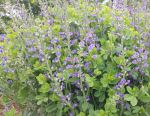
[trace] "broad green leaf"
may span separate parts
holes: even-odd
[[[63,73],[63,77],[67,80],[69,76],[69,71],[68,70],[64,70]]]
[[[56,24],[52,27],[52,31],[55,33],[58,33],[60,30],[60,25]]]
[[[31,3],[34,4],[35,2],[35,0],[31,0]]]
[[[97,68],[95,71],[94,69],[94,74],[97,76],[101,74],[101,70],[100,72]]]
[[[100,110],[98,115],[96,116],[106,116],[105,111],[104,110]]]
[[[16,110],[14,108],[10,109],[10,110],[5,112],[4,115],[5,116],[15,116],[16,114]]]
[[[133,93],[132,88],[128,86],[127,85],[127,90],[131,95]]]
[[[104,107],[105,107],[105,111],[107,112],[116,113],[117,111],[116,107],[116,103],[115,99],[107,99],[106,103]]]
[[[44,100],[39,100],[37,103],[37,105],[41,105],[43,101]]]
[[[130,101],[130,102],[132,106],[136,106],[138,102],[135,96],[129,95],[131,94],[126,94],[124,98],[125,100]]]
[[[88,108],[88,102],[87,104],[86,102],[82,104],[82,110],[85,112]]]
[[[49,92],[50,88],[50,85],[47,83],[45,83],[40,87],[39,92],[44,93],[45,93]]]
[[[138,106],[134,106],[136,107],[133,107],[133,109],[132,113],[139,113],[139,112],[141,109],[142,108]]]
[[[49,99],[53,101],[53,102],[58,101],[60,100],[58,96],[54,93],[53,94],[49,96]]]
[[[39,84],[43,84],[46,83],[46,77],[42,74],[41,74],[35,78],[38,80]]]
[[[150,96],[143,95],[139,98],[142,102],[146,103],[149,103],[150,101]]]
[[[86,75],[86,82],[88,83],[89,87],[93,87],[94,85],[94,81],[95,81],[94,77],[90,77],[89,75]]]
[[[51,105],[46,108],[46,112],[50,112],[48,113],[53,112],[57,110],[57,105],[53,104]]]
[[[86,116],[84,112],[80,112],[77,116]]]

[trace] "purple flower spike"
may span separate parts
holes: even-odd
[[[61,52],[57,51],[59,52],[56,52],[56,56],[59,58],[61,56]]]
[[[81,41],[79,44],[80,47],[84,47],[85,46],[84,43],[85,45],[84,41]]]
[[[27,51],[32,52],[36,52],[37,49],[33,46]]]
[[[89,62],[86,62],[84,65],[85,68],[88,69],[90,64]]]
[[[148,63],[145,62],[143,65],[143,67],[148,67]]]
[[[97,58],[97,55],[93,55],[92,58],[95,59]]]
[[[76,103],[74,105],[73,103],[73,108],[75,108],[79,105]]]
[[[64,59],[68,62],[71,62],[71,58],[70,57],[66,57],[66,59]]]
[[[74,116],[72,112],[71,113],[70,111],[69,116]]]
[[[143,52],[143,48],[141,48],[138,50],[139,54],[142,54]]]
[[[3,48],[4,47],[0,46],[0,54],[4,53],[3,52]]]
[[[137,60],[133,60],[132,62],[133,64],[137,64]]]
[[[0,37],[0,41],[4,41],[5,37],[5,34],[1,34]]]
[[[72,77],[79,77],[79,73],[78,72],[74,72],[72,75]]]
[[[3,59],[3,61],[7,61],[7,57],[5,56],[1,59]]]
[[[79,61],[79,60],[76,56],[73,60],[74,63],[78,63]]]
[[[61,100],[64,101],[66,100],[66,97],[65,96],[61,96]]]
[[[73,65],[67,65],[66,68],[67,69],[73,68]]]
[[[88,48],[89,53],[91,51],[92,51],[95,46],[95,44],[91,44]]]
[[[72,50],[72,53],[75,54],[77,53],[77,50]]]
[[[86,96],[86,101],[90,101],[90,97],[88,96]]]
[[[117,92],[117,95],[121,96],[120,97],[120,98],[124,98],[124,94],[123,94],[119,92]]]
[[[51,25],[55,22],[51,19],[49,21],[48,19],[48,24]]]
[[[130,84],[130,80],[127,80],[125,84],[127,85]]]
[[[59,32],[59,33],[62,39],[63,37],[63,39],[67,37],[66,36],[65,32]]]
[[[54,38],[56,39],[52,39],[51,42],[52,44],[57,43],[59,42],[58,38]]]
[[[89,38],[92,38],[93,36],[94,35],[90,32],[89,32],[85,35]]]

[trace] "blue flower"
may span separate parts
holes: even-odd
[[[96,53],[95,55],[92,56],[93,59],[96,59],[97,57]]]
[[[92,45],[88,46],[88,50],[89,52],[92,51],[95,46],[95,44],[90,44]]]
[[[66,68],[67,69],[73,68],[73,65],[67,65]]]
[[[3,42],[5,38],[5,34],[1,34],[0,37],[0,41]]]
[[[59,33],[62,39],[63,37],[63,39],[67,37],[66,36],[65,32],[59,32]]]
[[[85,45],[84,41],[80,41],[82,42],[79,42],[79,47],[81,47],[81,48],[85,46]]]
[[[30,52],[36,52],[37,49],[33,46],[27,50]]]
[[[74,58],[73,59],[73,63],[78,63],[79,61],[80,60],[76,57]]]
[[[90,62],[86,62],[84,65],[84,68],[89,69]]]
[[[61,51],[60,53],[59,51],[55,53],[58,58],[61,56]]]
[[[59,42],[58,38],[55,38],[51,40],[51,43],[54,44]]]
[[[70,57],[66,57],[65,61],[70,62],[72,61]]]
[[[3,46],[0,46],[0,54],[4,53],[3,52]]]
[[[72,77],[79,77],[79,73],[78,72],[74,72],[72,75]]]
[[[137,60],[133,60],[132,62],[133,64],[137,64]]]

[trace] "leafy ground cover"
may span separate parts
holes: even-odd
[[[93,116],[150,116],[149,107],[150,109],[150,65],[150,59],[149,55],[150,47],[150,27],[149,2],[144,1],[142,2],[134,1],[129,4],[125,1],[114,3],[110,7],[98,1],[86,1],[82,0],[70,1],[39,1],[40,2],[33,1],[31,2],[38,4],[40,9],[40,15],[35,14],[33,13],[29,3],[28,10],[27,10],[24,4],[17,4],[12,8],[17,8],[18,14],[11,16],[7,26],[2,19],[4,33],[0,35],[0,91],[2,110],[7,106],[9,106],[5,114],[7,116],[19,115],[24,116]],[[13,10],[8,8],[11,12]]]

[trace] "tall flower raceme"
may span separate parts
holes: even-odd
[[[44,2],[40,1],[41,12],[41,16],[34,17],[32,14],[25,14],[22,20],[15,18],[12,21],[12,28],[10,27],[7,34],[0,36],[0,47],[1,69],[1,78],[0,83],[5,82],[6,85],[1,84],[0,87],[4,88],[1,94],[5,97],[12,97],[20,106],[22,113],[29,112],[33,115],[33,109],[36,115],[51,115],[55,116],[68,115],[78,116],[82,115],[97,116],[97,114],[102,116],[113,115],[144,115],[145,112],[148,112],[146,106],[149,101],[149,65],[149,50],[146,44],[147,34],[140,39],[142,34],[132,25],[132,13],[127,11],[127,9],[122,10],[112,9],[97,2],[87,2],[80,0],[75,2],[59,1]],[[120,6],[121,3],[124,1],[118,1]],[[132,46],[138,46],[135,48]]]

